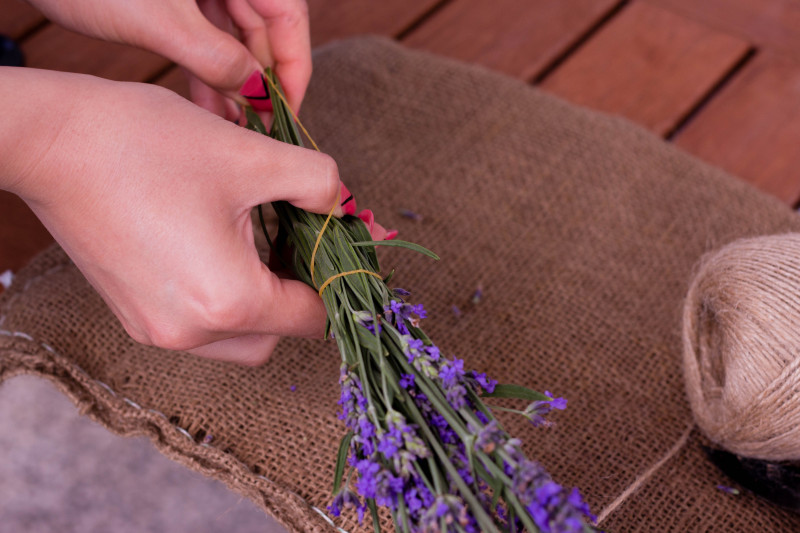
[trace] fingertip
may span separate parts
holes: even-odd
[[[261,70],[254,70],[248,77],[240,89],[239,94],[245,98],[255,111],[266,112],[273,112],[273,105],[270,96],[268,84]]]
[[[187,350],[188,353],[201,357],[253,367],[260,366],[266,363],[272,354],[280,338],[280,337],[273,335],[248,334],[221,340],[202,346]]]
[[[335,213],[337,216],[354,215],[357,209],[357,204],[355,198],[343,182],[340,181],[340,187],[338,207]]]
[[[261,71],[263,67],[247,48],[233,36],[215,26],[204,16],[198,12],[196,17],[186,21],[165,45],[165,55],[188,70],[204,83],[230,98],[236,100],[239,91],[254,71]]]

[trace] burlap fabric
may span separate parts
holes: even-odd
[[[421,243],[441,254],[441,263],[404,251],[383,255],[384,268],[397,267],[396,281],[430,309],[426,330],[442,348],[502,381],[550,390],[569,399],[568,410],[556,414],[556,427],[536,430],[523,420],[504,416],[509,428],[561,483],[580,487],[605,528],[612,531],[788,531],[800,527],[800,520],[749,495],[730,496],[715,487],[728,481],[705,460],[684,392],[681,363],[680,316],[693,265],[703,253],[739,237],[800,229],[800,221],[791,211],[740,182],[697,161],[626,121],[577,109],[518,82],[479,69],[409,51],[383,40],[369,39],[339,43],[315,54],[315,75],[304,109],[304,121],[324,150],[333,155],[361,207],[371,207],[385,226],[398,228],[403,238]],[[148,434],[164,455],[220,480],[257,503],[292,531],[335,531],[318,510],[328,505],[335,451],[344,426],[336,418],[338,355],[332,342],[284,339],[270,362],[261,368],[246,368],[140,346],[131,341],[60,249],[52,248],[23,270],[0,301],[0,377],[29,372],[51,378],[88,415],[118,434]],[[364,531],[349,517],[335,522],[347,531]],[[422,222],[401,217],[401,208],[423,215]],[[476,287],[484,289],[482,302],[470,302]]]

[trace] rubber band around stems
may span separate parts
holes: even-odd
[[[314,274],[315,257],[319,247],[323,233],[327,228],[332,217],[341,199],[341,191],[338,191],[335,203],[328,214],[322,227],[317,237],[312,253],[310,263],[310,269],[312,284],[316,285]],[[309,140],[316,151],[321,152],[317,145],[290,106],[278,88],[269,76],[263,76],[283,103],[295,122]],[[318,293],[321,298],[324,291],[335,279],[358,273],[368,274],[376,277],[381,280],[382,278],[378,273],[363,268],[339,273],[329,278],[319,287]]]

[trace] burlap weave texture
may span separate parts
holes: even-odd
[[[693,266],[703,253],[739,237],[800,230],[800,221],[791,211],[740,182],[689,157],[626,121],[574,108],[526,85],[482,70],[403,49],[387,40],[363,39],[335,44],[315,54],[315,74],[301,117],[319,145],[337,160],[342,176],[362,207],[372,207],[381,223],[440,254],[440,263],[403,251],[383,254],[384,268],[397,268],[394,284],[412,291],[412,301],[425,303],[430,315],[424,328],[443,350],[500,380],[548,390],[570,399],[567,411],[557,413],[553,429],[535,429],[523,420],[502,416],[510,431],[524,440],[526,452],[541,461],[561,484],[578,486],[609,531],[789,531],[800,527],[799,520],[748,495],[733,497],[715,488],[726,480],[704,460],[684,392],[681,365],[680,315]],[[150,435],[160,450],[177,461],[219,479],[256,502],[292,531],[335,531],[317,511],[328,504],[334,457],[343,426],[336,418],[338,355],[332,342],[284,339],[270,362],[261,368],[244,368],[134,344],[59,248],[52,248],[23,270],[0,302],[0,379],[27,372],[50,377],[87,414],[117,433]],[[347,531],[364,531],[349,517],[335,522]],[[402,217],[401,208],[420,214],[422,222]],[[479,285],[485,295],[478,304],[470,298]]]

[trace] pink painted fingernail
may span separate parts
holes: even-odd
[[[370,233],[374,230],[375,218],[373,213],[370,209],[365,209],[358,214],[358,218],[360,218],[367,226]]]
[[[341,183],[340,196],[340,206],[342,207],[344,215],[355,215],[357,207],[356,202],[353,196],[344,184],[345,183]]]
[[[398,235],[398,230],[388,230],[385,236],[384,240],[394,240]]]
[[[248,78],[240,90],[240,94],[246,98],[253,108],[257,111],[262,111],[271,112],[273,108],[270,98],[266,80],[264,78],[262,73],[258,71],[254,71]]]

